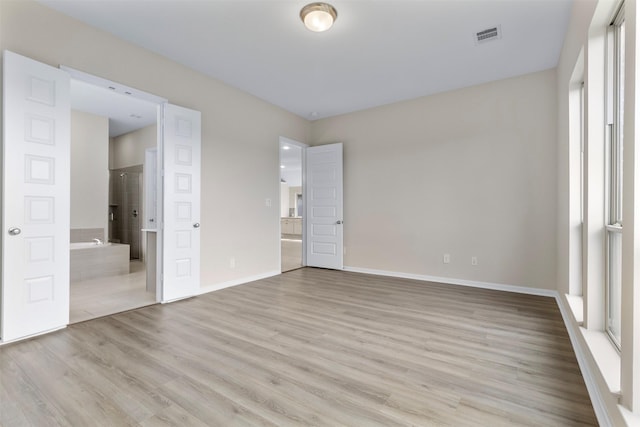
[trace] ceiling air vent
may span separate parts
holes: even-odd
[[[476,44],[480,44],[499,39],[502,37],[501,30],[500,26],[493,27],[482,30],[475,33],[475,38]]]

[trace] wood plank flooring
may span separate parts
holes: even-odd
[[[595,416],[555,300],[548,298],[326,270],[303,268],[275,277],[166,305],[157,305],[70,326],[64,330],[0,348],[0,426],[303,426],[597,426]]]

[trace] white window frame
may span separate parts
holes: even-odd
[[[608,34],[607,73],[607,97],[606,102],[607,110],[606,189],[605,193],[606,217],[605,229],[606,233],[606,247],[605,262],[606,266],[605,283],[605,330],[617,349],[621,349],[620,325],[621,307],[614,308],[613,304],[618,303],[621,290],[621,274],[622,256],[621,251],[615,251],[612,245],[614,238],[621,239],[623,231],[622,186],[624,108],[624,21],[624,5],[621,5],[611,23]],[[614,285],[617,289],[618,298],[612,298],[616,291]]]

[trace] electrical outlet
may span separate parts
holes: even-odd
[[[272,200],[270,198],[266,198],[265,202],[265,206],[267,207],[271,207],[272,205]]]
[[[236,261],[235,257],[230,257],[229,261],[229,265],[230,269],[235,269],[236,265]]]
[[[443,255],[443,262],[444,264],[448,264],[452,261],[451,260],[450,254],[446,253],[444,254]]]
[[[471,265],[473,266],[477,266],[478,264],[478,258],[476,256],[472,256],[471,259]]]

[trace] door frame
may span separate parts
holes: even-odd
[[[309,146],[309,145],[280,135],[278,143],[278,203],[277,205],[279,214],[278,215],[278,263],[280,272],[282,273],[282,250],[281,239],[282,233],[281,220],[281,216],[280,212],[282,200],[280,188],[281,181],[280,180],[281,150],[280,151],[281,144],[287,144],[301,148],[302,152],[301,158],[302,166],[301,174],[302,178],[301,184],[302,188],[302,201],[303,205],[302,228],[302,267],[306,267],[306,248],[307,244],[306,239],[306,222],[307,192],[305,191],[306,183],[306,150]]]

